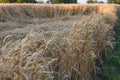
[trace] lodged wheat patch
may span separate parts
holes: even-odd
[[[34,32],[34,30],[33,30],[29,33],[22,39],[14,41],[10,41],[5,44],[1,49],[0,64],[0,79],[3,80],[13,79],[18,80],[88,80],[92,77],[94,77],[95,71],[95,65],[94,61],[100,54],[100,52],[108,47],[113,47],[113,42],[114,38],[112,37],[113,35],[113,31],[112,31],[115,19],[111,15],[107,14],[98,14],[94,12],[88,17],[83,17],[80,22],[74,23],[72,24],[74,25],[69,28],[62,31],[62,32],[58,31],[51,33],[48,32],[47,35],[43,32]]]

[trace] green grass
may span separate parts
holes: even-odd
[[[120,11],[118,14],[118,19],[116,24],[114,28],[115,33],[116,33],[114,37],[115,37],[116,43],[116,45],[114,49],[115,50],[111,50],[106,54],[105,58],[106,56],[106,62],[102,69],[103,74],[103,78],[105,78],[102,80],[120,80]]]

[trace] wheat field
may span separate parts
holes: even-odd
[[[86,5],[74,4],[0,4],[0,80],[98,80],[97,76],[96,78],[95,60],[99,58],[103,50],[114,47],[114,39],[113,35],[115,34],[113,30],[114,25],[117,19],[116,15],[117,9],[116,10],[117,5],[111,5],[113,4],[108,5],[104,4],[105,5],[99,4]]]

